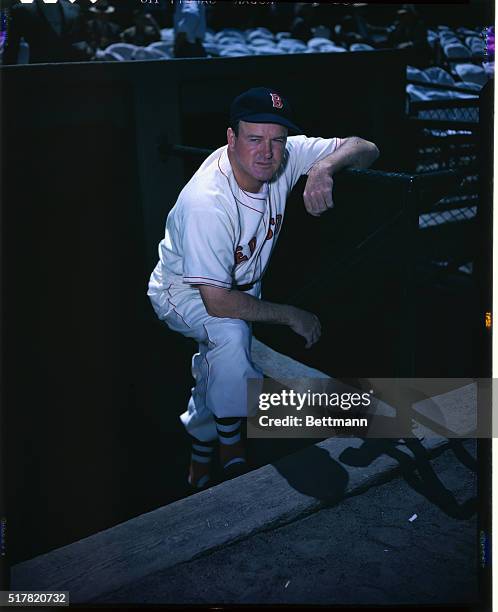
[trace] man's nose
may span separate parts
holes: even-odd
[[[268,141],[264,143],[264,154],[265,158],[271,159],[273,155],[272,150],[272,145],[271,141]]]

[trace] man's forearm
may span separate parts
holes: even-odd
[[[345,168],[367,168],[379,157],[379,150],[375,144],[355,136],[345,139],[341,146],[334,152],[319,162],[320,166],[328,171],[332,175]]]
[[[253,322],[261,322],[279,324],[289,324],[291,317],[291,312],[292,306],[267,302],[237,290],[225,290],[222,295],[222,299],[207,300],[203,294],[204,302],[209,315],[219,317],[235,318]]]
[[[306,340],[305,348],[309,348],[320,338],[321,330],[319,319],[313,314],[290,305],[276,304],[260,300],[238,290],[228,290],[200,284],[199,289],[208,314],[214,317],[241,319],[250,322],[261,322],[287,325],[296,333]]]

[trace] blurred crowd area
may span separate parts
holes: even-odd
[[[467,24],[443,23],[445,6],[448,17],[448,5],[412,4],[349,4],[297,2],[242,2],[181,0],[79,0],[75,2],[63,0],[48,4],[41,0],[26,4],[13,0],[3,12],[5,32],[2,41],[2,60],[4,64],[53,63],[81,61],[114,61],[165,60],[194,57],[216,58],[255,55],[285,55],[299,53],[373,52],[380,49],[403,49],[407,56],[409,86],[407,90],[412,99],[421,100],[444,96],[451,98],[468,96],[483,86],[494,67],[494,32],[483,24]]]

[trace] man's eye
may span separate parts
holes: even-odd
[[[260,139],[256,138],[252,138],[251,137],[250,142],[260,142]]]

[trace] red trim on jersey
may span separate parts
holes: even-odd
[[[200,283],[193,283],[195,284],[208,286],[212,286],[218,288],[224,288],[226,287],[221,287],[212,283],[202,282],[198,282]],[[232,286],[231,284],[229,288],[233,287]]]
[[[244,206],[262,215],[264,214],[264,211],[260,211],[251,207],[240,200],[235,196],[234,195],[235,200],[243,206]],[[263,201],[262,199],[261,201]]]
[[[220,281],[219,279],[215,279],[207,277],[193,277],[187,276],[189,277],[183,277],[183,280],[188,282],[187,279],[196,279],[205,280],[209,280],[217,282],[221,284],[228,285],[230,288],[231,284],[224,281]],[[195,285],[195,280],[194,281],[193,285],[194,283]]]
[[[176,310],[177,307],[171,300],[169,296],[168,298],[168,302],[172,307],[173,305],[173,311],[183,322],[190,330],[192,326],[188,325],[188,324],[179,311]],[[173,285],[173,283],[172,282],[166,290],[168,297],[170,294],[170,289]]]
[[[252,195],[244,190],[239,186],[239,190],[243,192],[244,194],[245,195],[251,199],[258,200],[262,201],[267,199],[268,196],[266,191],[266,195],[263,195],[263,197],[257,197],[254,195]]]
[[[216,344],[210,339],[208,331],[204,322],[203,327],[205,331],[207,339],[207,349],[204,354],[204,358],[206,362],[207,366],[206,385],[206,392],[204,395],[204,402],[205,406],[209,409],[207,405],[207,395],[209,382],[210,372],[210,366],[209,362],[207,358],[207,353],[209,349],[209,344],[212,344],[216,348]],[[196,385],[197,387],[197,382]]]

